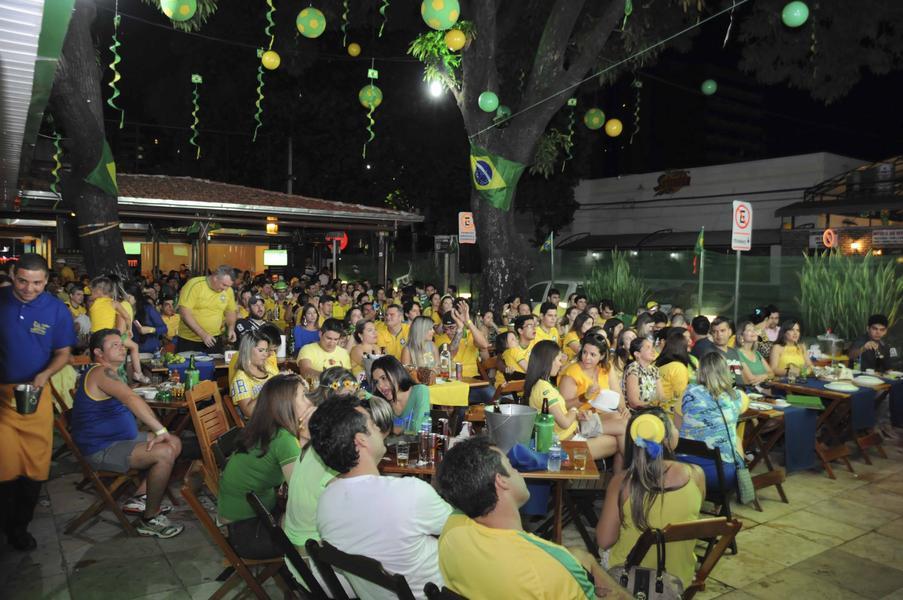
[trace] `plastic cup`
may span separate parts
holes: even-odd
[[[584,471],[586,467],[587,455],[587,449],[583,448],[574,448],[572,452],[572,458],[573,466],[574,470]]]
[[[401,442],[396,445],[396,455],[397,465],[400,467],[405,467],[408,465],[409,457],[409,444],[405,442]]]

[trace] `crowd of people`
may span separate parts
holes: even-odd
[[[91,363],[76,383],[70,425],[74,441],[93,468],[117,472],[140,469],[146,478],[123,508],[138,515],[137,532],[168,539],[184,528],[165,517],[172,507],[163,500],[174,465],[182,453],[182,440],[168,431],[129,383],[147,383],[141,353],[235,351],[228,368],[229,398],[246,422],[221,477],[217,514],[239,556],[257,560],[283,554],[245,498],[254,491],[269,510],[279,512],[276,489],[285,486],[284,530],[303,556],[307,539],[325,539],[342,551],[377,558],[388,571],[403,574],[417,597],[428,581],[473,598],[515,596],[586,597],[622,592],[587,552],[565,548],[524,532],[519,509],[530,497],[523,479],[504,454],[482,435],[454,446],[438,466],[433,487],[418,479],[382,476],[379,469],[388,437],[416,433],[430,414],[430,374],[440,370],[440,349],[461,365],[463,377],[489,376],[489,386],[471,388],[470,403],[487,403],[497,385],[523,378],[523,401],[538,410],[547,405],[559,441],[583,436],[594,459],[611,459],[613,471],[596,534],[612,565],[622,563],[643,529],[697,518],[707,489],[720,485],[713,460],[674,454],[677,438],[703,441],[720,452],[727,486],[733,487],[744,456],[736,425],[749,400],[741,390],[812,367],[799,319],[782,319],[776,306],[757,308],[739,327],[726,317],[689,316],[677,305],[665,310],[655,302],[621,312],[609,300],[593,303],[578,293],[563,302],[557,289],[535,306],[522,297],[510,297],[501,310],[477,313],[469,299],[426,283],[397,288],[332,279],[328,272],[289,275],[237,273],[226,265],[193,278],[187,269],[124,281],[114,275],[76,278],[76,273],[51,272],[42,256],[25,254],[0,282],[0,510],[9,544],[26,551],[36,546],[28,530],[42,481],[48,479],[52,444],[50,381],[78,353],[86,353]],[[888,369],[899,360],[896,347],[886,341],[888,318],[875,314],[849,354],[861,369]],[[689,584],[695,567],[692,542],[668,551],[668,571]],[[29,383],[42,391],[37,413],[18,414],[13,399],[13,384]],[[386,592],[351,576],[344,583],[360,597],[384,598]],[[279,360],[280,348],[296,366],[291,374]]]

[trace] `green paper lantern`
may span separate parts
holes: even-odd
[[[600,108],[590,108],[585,114],[583,120],[585,126],[591,130],[598,130],[605,124],[605,114]]]
[[[709,96],[714,95],[717,91],[718,86],[716,81],[712,79],[708,79],[703,81],[701,85],[701,90],[704,95]]]
[[[182,22],[189,20],[195,15],[197,8],[197,0],[161,0],[160,5],[161,9],[165,16],[173,21]]]
[[[442,31],[449,29],[456,23],[460,14],[460,8],[458,0],[424,0],[421,5],[421,14],[424,21],[429,27],[435,30]]]
[[[296,19],[296,26],[299,32],[305,37],[313,39],[319,37],[324,33],[326,26],[326,20],[324,14],[316,8],[312,7],[307,7],[300,11]]]
[[[361,89],[359,93],[359,101],[364,108],[371,109],[377,108],[381,103],[383,99],[383,95],[380,88],[372,84],[368,84]]]
[[[499,106],[499,100],[497,95],[491,91],[485,91],[478,97],[478,104],[481,110],[485,112],[494,112]]]
[[[506,119],[510,117],[512,113],[510,108],[505,105],[500,105],[496,112],[495,119],[498,120]]]
[[[802,26],[807,20],[809,16],[809,8],[803,1],[795,0],[785,5],[782,11],[782,21],[787,27],[794,28]]]

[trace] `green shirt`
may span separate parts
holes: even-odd
[[[418,433],[422,424],[429,417],[430,409],[430,404],[429,389],[427,385],[417,384],[411,388],[409,398],[403,411],[399,418],[405,425],[404,433]]]
[[[256,514],[246,499],[246,494],[251,491],[255,492],[268,509],[272,510],[276,504],[276,488],[284,482],[282,467],[293,462],[298,458],[300,451],[298,439],[284,428],[280,428],[270,443],[267,453],[260,457],[260,446],[256,447],[248,452],[235,452],[230,458],[221,478],[218,505],[219,516],[232,521],[256,518]]]
[[[754,351],[755,359],[751,360],[746,357],[743,351],[737,350],[740,361],[748,367],[753,376],[764,375],[768,373],[762,357],[757,351]]]
[[[294,545],[303,547],[308,539],[320,540],[316,519],[318,502],[328,483],[334,479],[338,473],[325,465],[315,450],[309,448],[298,457],[289,482],[287,506],[283,528],[288,538]]]

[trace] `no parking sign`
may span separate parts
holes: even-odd
[[[732,250],[739,251],[749,251],[751,247],[752,224],[753,216],[751,204],[743,201],[733,201],[731,246]]]

